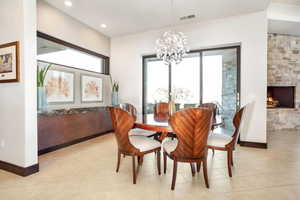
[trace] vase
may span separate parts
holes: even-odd
[[[169,103],[169,114],[171,115],[175,113],[176,111],[176,107],[175,102],[171,100]]]
[[[47,110],[47,104],[46,89],[43,87],[38,87],[38,91],[37,95],[38,99],[37,98],[38,104],[38,111],[43,112]]]
[[[181,108],[181,104],[177,103],[175,103],[175,111],[179,111]]]
[[[113,106],[119,105],[118,104],[118,92],[112,92],[111,97],[111,101]]]

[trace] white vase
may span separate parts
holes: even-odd
[[[118,92],[112,92],[111,97],[112,105],[114,106],[118,105]]]
[[[38,107],[38,111],[43,112],[47,110],[47,104],[46,89],[43,87],[38,87],[37,96]]]

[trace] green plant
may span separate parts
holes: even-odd
[[[113,84],[112,88],[112,92],[118,92],[119,90],[119,83],[115,81]]]
[[[113,82],[111,75],[109,75],[112,88],[112,92],[118,92],[119,90],[119,83],[116,81]]]
[[[45,67],[39,70],[38,69],[37,76],[37,87],[43,87],[44,85],[45,78],[47,74],[48,71],[52,65],[53,64],[50,64]]]

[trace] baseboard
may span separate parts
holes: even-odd
[[[267,143],[250,142],[244,141],[239,141],[240,146],[246,147],[250,147],[257,148],[267,149]]]
[[[38,172],[39,170],[39,164],[36,164],[29,167],[22,167],[12,164],[2,161],[0,161],[0,169],[16,174],[21,176],[25,177]]]
[[[70,146],[78,143],[98,137],[112,132],[113,131],[105,131],[107,132],[100,133],[93,135],[82,138],[76,139],[72,141],[65,143],[54,146],[44,149],[38,151],[38,155],[42,155],[47,153],[52,152],[56,150]]]

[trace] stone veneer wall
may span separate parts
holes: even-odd
[[[228,49],[226,50],[222,50],[223,65],[222,70],[222,80],[223,82],[222,87],[223,85],[222,92],[222,115],[226,129],[233,130],[233,126],[232,121],[234,115],[236,111],[236,101],[237,79],[237,63],[236,50],[234,49]]]
[[[286,129],[300,129],[300,37],[298,36],[283,35],[277,34],[268,34],[268,86],[296,86],[295,91],[295,109],[277,108],[279,109],[268,109],[267,116],[267,130],[270,131]]]

